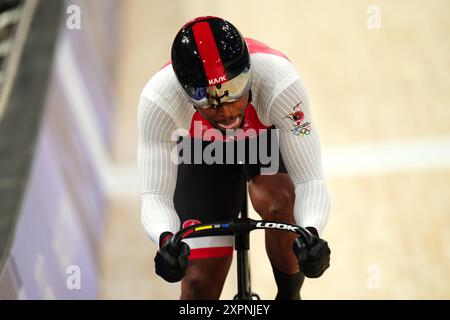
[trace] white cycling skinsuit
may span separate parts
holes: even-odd
[[[297,225],[315,227],[321,235],[328,219],[330,208],[330,199],[324,178],[318,134],[311,117],[310,103],[301,79],[292,63],[281,53],[255,40],[246,39],[250,51],[253,77],[252,84],[252,104],[261,123],[268,127],[274,125],[279,131],[280,149],[287,171],[295,186],[295,196],[294,216]],[[180,220],[174,207],[173,199],[177,180],[177,163],[171,158],[178,141],[172,134],[178,129],[189,130],[195,110],[185,97],[170,63],[156,73],[147,84],[141,94],[138,110],[139,135],[138,164],[142,181],[142,207],[141,220],[146,233],[152,241],[158,244],[160,234],[166,231],[177,232],[180,227]]]

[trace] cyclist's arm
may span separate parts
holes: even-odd
[[[175,125],[171,117],[160,108],[156,104],[145,97],[141,97],[139,105],[138,116],[139,137],[138,154],[138,167],[140,172],[142,187],[142,202],[141,221],[146,233],[152,241],[158,244],[160,233],[167,231],[176,232],[179,228],[180,222],[174,207],[173,201],[173,197],[176,184],[177,170],[177,165],[171,161],[171,152],[176,146],[176,142],[171,141],[171,134],[175,129]]]
[[[294,210],[294,214],[297,224],[305,227],[310,226],[315,227],[321,234],[328,219],[330,208],[330,197],[325,183],[321,160],[321,153],[319,140],[317,130],[311,117],[309,102],[306,92],[300,78],[298,78],[289,85],[278,94],[269,107],[268,114],[272,123],[279,129],[280,139],[280,147],[282,156],[289,174],[295,186],[295,191],[296,197]],[[294,107],[301,102],[300,111],[304,113],[304,119],[301,123],[300,126],[288,117],[291,113],[295,112]],[[301,125],[305,125],[305,130],[300,131]],[[294,130],[296,126],[298,131]]]

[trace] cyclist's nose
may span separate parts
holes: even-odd
[[[234,116],[236,112],[234,111],[233,104],[231,103],[227,103],[223,105],[218,109],[217,108],[218,114],[218,116],[223,119],[230,119],[236,117]]]

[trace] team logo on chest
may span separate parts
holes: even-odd
[[[289,113],[285,118],[289,118],[292,122],[293,128],[291,131],[294,135],[304,137],[302,136],[309,135],[311,131],[311,126],[310,122],[307,122],[303,123],[305,117],[304,113],[301,109],[302,103],[302,101],[295,106],[293,108],[293,112]]]

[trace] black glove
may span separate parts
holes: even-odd
[[[190,253],[190,249],[188,245],[184,242],[180,242],[180,248],[173,248],[169,247],[170,239],[173,234],[169,232],[165,232],[160,235],[160,248],[156,255],[154,260],[155,264],[156,273],[160,276],[165,280],[172,283],[180,281],[184,277],[186,268],[188,264],[188,258]]]
[[[317,278],[321,276],[330,265],[330,255],[331,251],[326,241],[320,238],[316,229],[312,227],[305,228],[313,234],[313,239],[311,244],[307,245],[303,237],[300,237],[295,240],[293,244],[293,250],[298,259],[299,263],[299,267],[306,277],[311,278]]]

